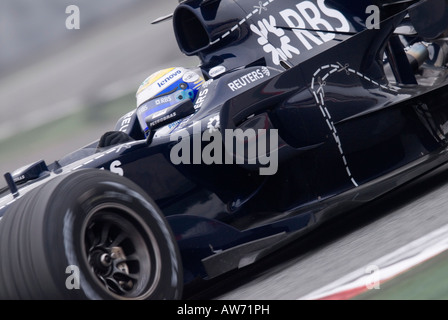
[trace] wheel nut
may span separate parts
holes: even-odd
[[[111,256],[110,258],[109,254],[105,253],[101,255],[100,260],[101,264],[106,267],[107,267],[111,265]]]

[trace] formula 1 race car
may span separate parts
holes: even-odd
[[[255,262],[337,215],[367,203],[448,162],[448,0],[188,0],[180,1],[173,14],[155,21],[171,20],[180,50],[186,55],[199,57],[201,64],[193,69],[178,67],[155,72],[143,82],[137,92],[137,106],[117,121],[116,126],[97,140],[51,163],[41,160],[4,175],[6,184],[0,191],[0,299],[181,299],[186,285],[198,279],[205,281]]]

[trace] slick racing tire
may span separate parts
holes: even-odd
[[[181,299],[183,283],[181,260],[177,244],[165,218],[154,202],[134,183],[128,179],[103,170],[85,169],[62,175],[17,199],[10,207],[0,222],[0,299],[18,299],[22,300],[39,299],[122,299],[127,300],[160,299]]]

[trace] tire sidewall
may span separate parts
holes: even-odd
[[[87,260],[85,241],[84,237],[88,223],[94,217],[96,208],[110,204],[127,208],[134,214],[127,216],[143,235],[149,241],[148,232],[153,235],[152,240],[156,241],[155,247],[160,251],[159,281],[148,296],[135,298],[156,299],[180,299],[182,294],[181,289],[183,284],[180,255],[172,233],[166,220],[154,202],[137,186],[129,180],[111,173],[96,170],[89,175],[85,173],[63,180],[49,200],[46,212],[51,214],[47,214],[43,232],[47,242],[53,244],[52,249],[48,251],[48,258],[54,270],[56,283],[68,297],[78,299],[115,299],[120,297],[110,294],[92,272]],[[73,277],[80,276],[77,283],[72,283]]]

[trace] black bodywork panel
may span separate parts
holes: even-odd
[[[448,50],[446,16],[448,6],[446,1],[429,1],[269,0],[188,0],[180,3],[173,15],[173,27],[181,51],[188,55],[197,55],[201,61],[200,67],[207,81],[195,102],[196,112],[185,118],[170,135],[155,136],[149,144],[139,126],[135,112],[131,110],[118,120],[115,129],[128,133],[134,141],[98,150],[96,141],[50,164],[40,161],[14,172],[0,199],[0,217],[8,212],[8,206],[55,176],[85,168],[108,169],[134,181],[154,199],[166,216],[175,235],[182,255],[186,284],[197,278],[207,279],[253,262],[303,233],[324,220],[370,201],[446,163],[448,124]],[[178,138],[188,136],[192,149],[202,152],[209,143],[200,138],[212,125],[220,130],[277,129],[279,148],[267,150],[278,155],[276,168],[258,163],[203,163],[192,154],[189,163],[172,163],[172,150],[180,143]],[[421,42],[431,53],[413,70],[408,48]],[[379,28],[365,23],[373,16],[365,9],[373,4],[381,10]],[[430,10],[434,4],[440,9],[434,19],[420,13]],[[270,174],[259,174],[264,167]],[[234,161],[239,156],[231,152]],[[408,33],[398,32],[407,27]]]

